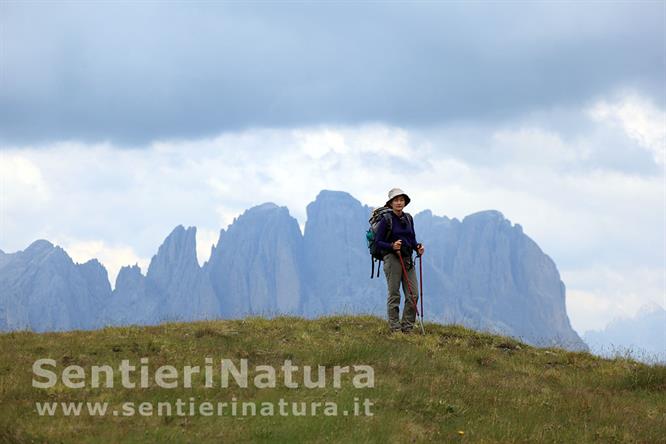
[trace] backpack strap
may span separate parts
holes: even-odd
[[[409,222],[412,229],[413,232],[414,230],[414,228],[413,219],[410,213],[405,212],[405,214]]]
[[[386,233],[384,241],[385,240],[389,239],[392,233],[392,217],[391,212],[386,212],[383,216],[387,224],[387,225]]]

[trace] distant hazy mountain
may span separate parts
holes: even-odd
[[[617,355],[627,355],[648,363],[659,362],[666,365],[666,310],[657,304],[649,304],[641,308],[635,317],[616,319],[609,323],[603,331],[588,331],[584,333],[584,339],[593,353],[610,357]]]
[[[39,331],[90,328],[113,324],[153,324],[168,320],[186,320],[290,313],[310,317],[334,313],[370,313],[384,316],[386,287],[383,271],[378,279],[370,279],[371,264],[365,241],[365,234],[371,209],[344,192],[322,191],[307,208],[308,217],[303,236],[286,208],[268,203],[249,209],[220,234],[209,261],[200,267],[196,257],[196,228],[176,227],[160,247],[144,277],[138,266],[121,268],[112,293],[104,267],[95,260],[75,265],[63,250],[45,241],[37,241],[24,251],[12,254],[0,253],[0,330],[28,329]],[[537,345],[559,345],[572,349],[586,349],[585,345],[571,327],[565,309],[565,288],[554,263],[517,225],[513,225],[498,211],[484,211],[468,216],[462,221],[435,216],[429,210],[414,215],[417,239],[427,245],[424,260],[424,299],[426,320],[462,324],[475,328],[514,336]]]
[[[368,313],[384,315],[386,311],[385,299],[386,287],[383,270],[380,274],[380,279],[370,279],[371,271],[371,262],[365,237],[372,208],[363,205],[346,192],[321,191],[314,202],[307,205],[307,220],[304,231],[304,280],[305,285],[303,307],[304,315],[311,316],[335,312],[342,313]]]
[[[11,254],[3,254],[0,263],[0,330],[11,330],[28,329],[36,331],[68,330],[93,328],[99,325],[99,310],[109,302],[112,295],[107,273],[104,267],[95,259],[89,261],[84,264],[75,264],[64,250],[44,240],[38,240],[31,244],[26,250]]]
[[[415,224],[424,243],[429,246],[424,279],[426,298],[430,295],[430,309],[442,323],[457,322],[477,329],[499,332],[522,338],[533,344],[558,344],[580,349],[582,342],[570,325],[565,306],[565,288],[555,264],[529,237],[524,234],[520,225],[513,225],[498,211],[484,211],[467,216],[462,221],[434,216],[428,210],[416,215]]]
[[[262,315],[274,315],[278,313],[288,313],[297,314],[301,312],[300,306],[302,299],[301,283],[302,273],[302,238],[297,220],[290,216],[286,207],[280,207],[271,203],[266,203],[246,211],[231,224],[227,231],[222,230],[217,244],[213,249],[209,262],[205,264],[203,272],[207,275],[220,302],[221,310],[213,314],[229,318],[242,316],[247,314]]]
[[[153,324],[168,320],[180,320],[184,321],[217,317],[220,312],[220,303],[205,272],[199,266],[196,255],[196,228],[185,228],[178,225],[165,240],[151,260],[146,277],[142,276],[138,266],[122,268],[118,275],[113,296],[103,311],[102,322],[111,324],[128,323]]]

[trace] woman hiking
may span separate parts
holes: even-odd
[[[419,295],[413,256],[413,252],[417,251],[420,256],[424,254],[424,246],[416,241],[415,233],[412,216],[402,210],[410,203],[410,197],[399,188],[392,188],[388,194],[388,200],[384,206],[393,209],[378,223],[376,240],[378,247],[383,251],[384,271],[387,281],[388,292],[387,299],[388,323],[392,332],[400,332],[409,333],[414,327],[416,315],[416,305]],[[400,292],[401,282],[405,300],[402,318],[400,321],[399,314],[401,297]],[[402,256],[409,282],[405,278],[399,255]],[[413,299],[410,295],[410,286]]]

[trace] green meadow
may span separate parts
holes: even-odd
[[[426,334],[390,334],[384,320],[369,316],[339,316],[310,320],[288,317],[173,323],[147,327],[114,327],[100,330],[42,334],[19,332],[0,334],[0,443],[23,443],[264,442],[269,443],[322,442],[370,442],[395,443],[446,442],[503,443],[544,442],[654,443],[666,442],[666,367],[646,365],[626,358],[605,359],[586,353],[533,347],[506,337],[480,333],[459,326],[426,324]],[[225,388],[221,382],[220,361],[227,358],[239,369],[243,359],[248,365],[248,387],[240,387],[233,377]],[[39,359],[53,359],[55,366],[46,366],[57,379],[47,388],[33,387],[33,381],[45,383],[49,378],[34,374],[32,365]],[[316,380],[320,366],[324,366],[324,387],[305,387],[305,367],[309,365]],[[164,373],[162,380],[177,384],[173,388],[160,387],[155,376],[157,367],[174,366],[179,375]],[[126,387],[119,367],[124,359],[136,367],[130,378],[136,387]],[[92,367],[108,365],[114,372],[103,371],[96,387],[92,382]],[[87,413],[86,403],[105,403],[105,415]],[[256,376],[264,383],[271,378],[265,367],[275,368],[275,384],[267,387],[255,385]],[[62,405],[82,405],[81,415],[63,414]],[[286,383],[285,360],[299,368]],[[185,387],[184,366],[199,366],[199,372],[189,372],[189,387]],[[57,407],[53,415],[38,413],[37,404]],[[65,367],[81,366],[86,374],[71,373],[63,377]],[[372,367],[373,384],[368,384],[368,373],[354,366]],[[182,400],[182,414],[176,414],[176,401]],[[336,368],[341,371],[338,385],[334,384]],[[68,388],[73,381],[84,385],[80,388]],[[280,399],[287,405],[280,412]],[[141,376],[141,358],[146,372]],[[257,406],[253,415],[249,403]]]

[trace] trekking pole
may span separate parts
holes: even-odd
[[[402,256],[399,251],[397,254],[400,260],[405,279],[407,283],[410,296],[418,319],[419,316],[419,312],[416,299],[415,299],[412,291],[410,282],[403,259],[402,260]],[[425,336],[425,331],[424,329],[422,317],[421,316],[420,321],[422,333]]]
[[[419,262],[419,279],[420,291],[421,317],[421,323],[423,324],[424,309],[423,308],[423,288],[422,267],[422,255],[418,254]]]

